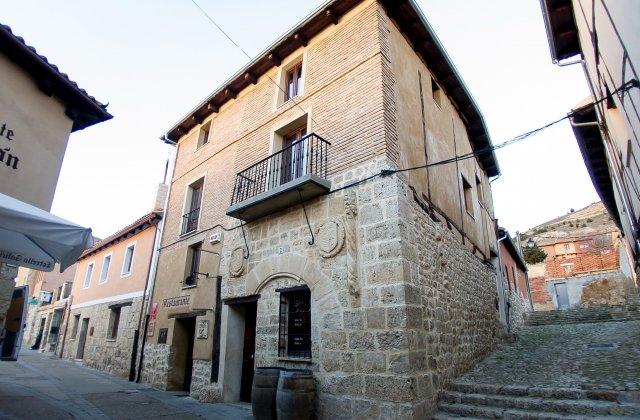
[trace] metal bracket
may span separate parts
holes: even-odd
[[[301,191],[302,190],[298,189],[298,192],[300,200],[300,204],[302,207],[305,217],[311,236],[311,241],[308,242],[309,245],[314,245],[315,241],[315,238],[311,227],[310,224],[304,203],[302,198]]]

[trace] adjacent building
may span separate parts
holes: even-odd
[[[622,239],[634,263],[634,270],[638,271],[640,223],[640,167],[637,160],[640,155],[640,116],[638,109],[640,102],[640,41],[638,37],[640,6],[636,0],[541,0],[542,6],[553,62],[561,66],[573,64],[581,65],[591,92],[591,97],[580,104],[570,120],[591,179],[606,208],[621,231]]]
[[[490,180],[500,172],[481,113],[420,9],[412,1],[336,0],[325,3],[200,103],[162,137],[175,146],[175,158],[145,346],[142,379],[161,389],[186,390],[202,401],[249,401],[254,368],[265,365],[313,370],[317,388],[316,410],[319,417],[424,418],[433,411],[439,390],[497,346],[503,331],[496,308],[498,249]],[[447,164],[424,166],[451,159]]]
[[[538,246],[546,255],[545,260],[529,266],[533,303],[536,310],[568,309],[569,308],[626,304],[637,296],[637,290],[634,284],[633,262],[629,258],[621,233],[603,203],[598,202],[545,223],[527,231],[523,236],[523,246]]]
[[[133,377],[137,363],[140,331],[144,325],[143,310],[158,229],[161,216],[161,212],[151,212],[110,236],[100,241],[83,253],[78,262],[68,307],[60,331],[63,342],[58,353],[65,357],[82,361],[85,365],[127,378]]]
[[[500,254],[500,276],[501,284],[499,288],[499,294],[503,298],[496,302],[501,314],[501,320],[505,326],[507,326],[508,331],[517,332],[524,323],[524,314],[533,309],[528,274],[528,269],[523,257],[521,248],[505,229],[499,228],[500,239],[498,239],[500,246],[499,250]]]
[[[77,131],[112,118],[104,105],[91,96],[24,41],[21,37],[14,35],[8,26],[0,24],[0,79],[4,82],[0,96],[0,193],[47,211],[50,210],[70,133]],[[0,343],[5,335],[3,326],[15,284],[14,280],[17,275],[17,267],[13,258],[11,244],[0,243]],[[18,331],[9,331],[12,340],[16,340]]]
[[[31,269],[20,268],[16,282],[16,286],[28,286],[29,294],[27,317],[23,333],[23,347],[28,347],[42,351],[55,352],[61,341],[60,328],[66,312],[77,266],[73,265],[61,273],[58,264],[52,272],[43,272]]]

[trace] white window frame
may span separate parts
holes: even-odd
[[[276,91],[274,109],[277,109],[282,106],[296,102],[300,98],[304,96],[306,84],[307,64],[307,51],[306,49],[302,52],[296,54],[285,62],[281,63],[278,73],[278,83],[276,87]],[[285,92],[286,90],[286,74],[291,68],[300,62],[302,63],[302,76],[301,84],[298,95],[295,97],[287,100]]]
[[[111,266],[111,263],[113,259],[112,253],[109,253],[103,257],[101,269],[99,278],[98,280],[98,284],[103,284],[107,282],[108,280],[109,271]],[[109,259],[109,267],[108,265],[107,270],[104,280],[102,277],[104,270],[105,262],[108,257]]]
[[[93,274],[95,270],[95,261],[93,261],[86,265],[84,280],[83,281],[83,289],[87,289],[90,287]],[[89,272],[89,267],[91,267],[91,273],[88,277],[88,279],[87,280],[87,275]]]
[[[137,245],[137,242],[132,242],[127,245],[124,249],[122,266],[121,271],[121,278],[127,277],[132,275],[133,271],[135,257]],[[127,272],[123,271],[125,270],[126,258],[127,250],[132,247],[133,247],[132,255],[131,259],[130,270]]]

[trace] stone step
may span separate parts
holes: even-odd
[[[442,401],[449,403],[479,406],[487,406],[495,408],[511,409],[540,412],[546,412],[573,415],[627,415],[632,414],[635,410],[630,406],[619,404],[616,402],[589,400],[590,399],[560,399],[539,397],[504,395],[463,393],[454,391],[445,391],[442,395]]]
[[[640,320],[640,305],[636,304],[593,308],[580,308],[563,310],[541,311],[530,312],[525,314],[525,325],[531,326],[552,324],[575,323],[586,323],[615,321]]]
[[[448,415],[455,415],[466,418],[493,419],[521,419],[570,420],[581,420],[586,417],[582,415],[566,415],[554,413],[537,412],[533,411],[501,408],[499,407],[479,406],[467,404],[455,403],[446,403],[442,402],[438,404],[439,412],[432,418],[447,418]],[[598,416],[598,418],[605,418],[608,416]]]

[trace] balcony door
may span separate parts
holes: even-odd
[[[280,184],[284,184],[295,179],[305,175],[307,155],[307,141],[300,141],[307,133],[306,127],[300,127],[283,136],[281,161],[280,176]]]

